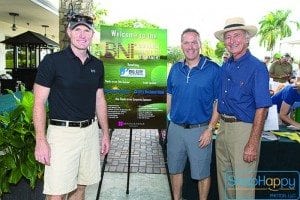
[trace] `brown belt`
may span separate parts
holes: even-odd
[[[231,116],[221,115],[221,119],[226,122],[231,123],[237,122],[241,122],[242,121],[236,118],[237,117]]]

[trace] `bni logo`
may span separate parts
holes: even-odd
[[[244,191],[253,189],[255,186],[255,199],[286,199],[295,200],[300,198],[300,186],[299,184],[300,180],[299,171],[257,171],[257,174],[255,178],[251,177],[252,172],[237,172],[233,173],[231,170],[225,173],[226,182],[225,185],[226,190],[230,192],[238,190],[244,190]],[[226,194],[226,199],[231,199],[227,196]]]
[[[123,77],[146,77],[146,73],[145,69],[140,69],[126,68],[122,67],[121,69],[120,67],[120,76]]]

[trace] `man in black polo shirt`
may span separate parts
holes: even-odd
[[[35,157],[38,162],[45,164],[44,185],[44,192],[47,196],[47,199],[63,199],[68,193],[68,199],[84,200],[85,186],[97,183],[100,179],[100,147],[98,121],[102,129],[103,137],[102,135],[101,154],[105,155],[108,153],[110,146],[107,115],[107,106],[103,89],[104,69],[102,61],[96,58],[89,53],[88,48],[92,40],[94,33],[92,17],[81,15],[73,15],[70,19],[67,31],[70,41],[70,46],[59,52],[45,56],[39,67],[34,86],[35,103],[34,104],[34,123],[36,134],[36,138]],[[46,132],[46,101],[49,106],[49,125]]]

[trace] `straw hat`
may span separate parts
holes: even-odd
[[[257,34],[257,29],[255,26],[249,25],[246,26],[245,24],[245,20],[243,18],[239,17],[234,17],[236,18],[230,18],[226,20],[225,25],[223,30],[218,31],[214,33],[215,36],[218,40],[223,41],[224,39],[224,34],[229,31],[236,30],[244,30],[248,32],[250,36],[251,37],[255,36],[256,32]]]

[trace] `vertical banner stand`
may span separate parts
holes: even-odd
[[[101,176],[97,191],[97,193],[96,200],[99,200],[100,196],[100,193],[103,180],[105,169],[105,168],[107,161],[108,154],[106,154],[104,158],[101,170]],[[114,129],[110,130],[110,139],[112,138],[112,134]]]
[[[130,128],[130,132],[129,145],[128,160],[128,164],[127,179],[127,185],[126,194],[129,194],[129,184],[130,172],[131,156],[132,140],[132,128]]]

